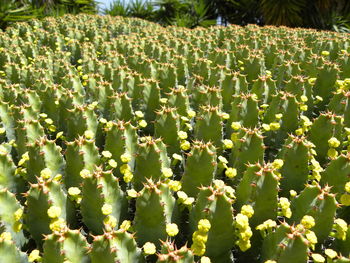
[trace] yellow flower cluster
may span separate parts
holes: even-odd
[[[127,193],[128,197],[133,198],[139,197],[138,196],[138,192],[134,189],[129,189],[131,190],[127,190]]]
[[[107,231],[110,231],[117,226],[117,220],[114,216],[110,215],[109,215],[104,218],[103,222],[105,226]]]
[[[109,204],[104,204],[101,209],[103,215],[110,215],[112,213],[113,207]]]
[[[40,173],[40,177],[44,179],[50,179],[52,174],[52,171],[48,168],[43,169]]]
[[[120,158],[123,163],[129,163],[131,160],[132,156],[128,153],[125,153],[121,155]]]
[[[325,262],[325,258],[320,254],[316,253],[313,253],[311,256],[314,262],[317,263],[321,263]]]
[[[146,255],[151,255],[156,253],[156,246],[152,243],[150,242],[146,242],[143,246],[143,250]]]
[[[308,179],[315,179],[316,181],[320,181],[321,179],[321,174],[320,174],[323,170],[323,169],[317,160],[313,157],[312,157],[310,161],[311,165],[309,165],[309,169],[312,170],[312,175],[308,177],[310,178]]]
[[[88,169],[84,169],[80,171],[80,175],[83,179],[92,177],[92,175]]]
[[[232,140],[228,139],[224,139],[223,142],[223,148],[226,149],[231,149],[233,148],[233,144]]]
[[[92,131],[88,130],[87,129],[84,133],[85,138],[89,140],[93,139],[95,136],[95,135]]]
[[[14,214],[14,221],[15,221],[13,225],[13,229],[15,232],[19,232],[22,228],[23,225],[20,220],[21,220],[21,219],[23,215],[23,210],[24,209],[20,208],[16,210]]]
[[[142,119],[143,120],[139,120],[138,123],[138,124],[140,128],[144,128],[148,126],[146,125],[148,125],[146,121]]]
[[[78,204],[80,203],[82,199],[81,194],[80,196],[81,190],[77,187],[71,187],[68,189],[68,193],[70,197],[74,202],[75,200]]]
[[[61,208],[56,206],[51,206],[47,211],[47,213],[49,217],[55,219],[53,218],[58,218],[61,214]]]
[[[308,215],[306,215],[301,219],[301,223],[300,221],[301,225],[302,225],[307,229],[309,229],[315,226],[315,221],[313,217]]]
[[[229,178],[234,178],[237,174],[237,170],[235,168],[229,167],[225,170],[225,175]]]
[[[11,242],[12,240],[12,236],[10,232],[4,232],[0,234],[0,242]]]
[[[272,167],[275,169],[279,169],[283,167],[284,163],[285,162],[281,159],[275,159],[272,163]]]
[[[251,218],[253,216],[254,212],[253,207],[250,205],[243,205],[241,209],[241,214],[242,214],[248,217],[249,218]]]
[[[332,159],[333,159],[337,158],[338,154],[337,150],[334,148],[329,148],[327,152],[327,156]]]
[[[290,203],[288,199],[284,197],[282,197],[279,199],[279,203],[278,206],[280,207],[282,215],[286,217],[286,218],[290,218],[292,214],[290,207]]]
[[[178,199],[177,201],[181,204],[185,205],[186,206],[190,207],[194,201],[194,198],[192,197],[188,197],[186,193],[182,191],[178,191],[177,193]]]
[[[29,162],[29,154],[28,152],[24,152],[26,153],[22,154],[21,158],[18,163],[18,166],[23,166],[28,160]]]
[[[175,192],[179,191],[182,187],[182,185],[180,181],[173,180],[169,180],[167,183],[170,189]]]
[[[131,227],[131,221],[129,220],[125,220],[121,223],[120,228],[121,229],[122,229],[126,231],[130,229]]]
[[[34,250],[29,254],[28,259],[29,262],[33,262],[41,260],[41,258],[39,250],[36,249]]]
[[[197,228],[199,229],[193,233],[192,239],[193,243],[191,247],[192,251],[193,251],[194,255],[200,256],[204,255],[204,254],[206,250],[206,244],[208,237],[208,233],[211,227],[210,221],[206,219],[203,219],[199,220]]]
[[[236,131],[240,129],[241,127],[241,126],[240,122],[232,122],[231,124],[231,128]]]
[[[337,252],[332,249],[325,249],[325,253],[327,256],[328,257],[331,259],[332,259],[338,256]]]
[[[271,131],[275,131],[279,129],[280,129],[280,123],[276,122],[273,122],[269,124],[269,127]]]
[[[306,230],[305,232],[305,236],[306,238],[309,242],[309,246],[314,250],[317,243],[318,242],[316,234],[312,231],[310,230]]]
[[[338,218],[334,220],[333,228],[334,232],[331,233],[332,236],[338,239],[342,240],[346,240],[347,230],[348,232],[348,226],[346,222],[342,219]]]
[[[182,140],[180,144],[180,148],[185,151],[189,150],[191,146],[190,142],[186,140]]]
[[[239,239],[238,240],[236,243],[236,246],[237,244],[242,252],[243,250],[243,252],[247,250],[251,247],[250,239],[252,235],[252,233],[251,229],[249,225],[249,221],[248,216],[245,215],[241,213],[238,213],[235,219],[236,221],[236,233]]]
[[[49,227],[52,231],[56,231],[58,232],[65,228],[66,226],[66,221],[62,218],[53,218],[50,223],[49,226]]]
[[[169,223],[171,224],[167,224],[166,227],[166,233],[171,237],[175,236],[177,235],[179,231],[178,226],[174,223]]]
[[[167,168],[165,167],[161,169],[162,173],[164,177],[169,178],[173,176],[173,172],[171,168]]]
[[[271,232],[273,228],[275,228],[277,227],[277,223],[274,221],[270,219],[267,220],[261,224],[256,227],[256,230],[260,230],[261,235],[264,237],[268,234],[267,233]]]
[[[345,193],[341,195],[340,200],[341,204],[345,206],[350,206],[350,182],[347,182],[345,185],[344,190],[345,188]]]
[[[303,127],[299,128],[295,131],[298,136],[299,134],[299,136],[303,134],[309,130],[311,125],[312,125],[312,123],[308,117],[303,115],[303,116],[300,117],[302,126]]]
[[[133,178],[133,174],[131,170],[131,167],[126,163],[124,164],[120,167],[120,171],[124,176],[123,175],[123,180],[127,183],[131,182]]]
[[[49,228],[53,231],[60,231],[64,228],[66,227],[66,221],[62,218],[58,217],[60,216],[62,212],[60,207],[55,206],[51,206],[47,211],[49,218],[51,218],[50,225],[49,223]]]
[[[340,142],[337,138],[333,137],[329,139],[328,142],[329,147],[330,147],[327,153],[328,157],[332,159],[335,159],[338,155],[338,153],[336,149],[334,149],[340,146]]]
[[[178,133],[178,137],[182,140],[186,140],[188,137],[188,136],[187,132],[183,131],[179,131]]]

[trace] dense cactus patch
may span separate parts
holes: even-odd
[[[17,24],[0,34],[0,260],[5,263],[24,262],[107,262],[267,262],[350,262],[350,177],[350,46],[349,35],[311,30],[253,26],[241,27],[236,26],[189,29],[172,27],[165,28],[143,20],[94,16],[65,16],[60,18]]]

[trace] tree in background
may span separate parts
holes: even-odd
[[[159,23],[165,26],[170,25],[174,25],[192,28],[199,26],[207,26],[214,25],[218,19],[225,25],[230,23],[241,25],[253,24],[264,25],[281,25],[295,27],[307,27],[319,29],[335,30],[341,32],[350,32],[350,0],[129,0],[127,4],[124,0],[115,0],[110,6],[104,10],[104,13],[114,16],[122,16],[137,17]],[[67,13],[76,14],[83,12],[92,14],[97,12],[97,8],[98,0],[1,0],[0,11],[0,28],[4,28],[13,21],[24,21],[33,18],[62,15]]]
[[[93,0],[1,0],[0,9],[0,28],[4,29],[13,22],[26,21],[35,18],[41,18],[47,16],[54,16],[66,14],[68,13],[73,14],[84,13],[88,13],[92,14],[97,13],[97,1]]]
[[[41,9],[43,10],[42,14],[45,16],[52,15],[61,15],[69,13],[70,14],[87,13],[92,14],[97,13],[97,2],[94,0],[30,0],[31,3],[34,9]]]
[[[235,0],[213,0],[216,2],[219,15],[223,17],[226,22],[243,25],[250,23],[262,25],[281,25],[293,27],[303,27],[321,29],[334,30],[344,32],[350,32],[350,0]]]
[[[217,14],[215,6],[211,4],[214,1],[204,0],[167,0],[145,1],[140,0],[130,1],[127,5],[124,0],[116,0],[111,4],[109,8],[104,9],[104,13],[110,15],[116,15],[142,18],[159,23],[165,26],[169,25],[173,25],[193,28],[197,26],[206,26],[215,25],[216,23]]]
[[[25,21],[36,17],[37,13],[33,9],[29,2],[25,1],[7,0],[2,0],[0,6],[0,28],[4,29],[5,28],[12,22],[21,21]]]
[[[129,7],[128,3],[127,5],[125,1],[126,0],[115,0],[114,2],[110,3],[110,6],[106,8],[103,9],[104,14],[114,16],[121,16],[125,17],[130,16]]]
[[[341,32],[346,32],[350,33],[350,0],[315,0],[313,1],[306,1],[307,4],[301,15],[304,19],[303,27],[308,27],[324,29],[333,30]]]

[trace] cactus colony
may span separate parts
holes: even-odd
[[[139,19],[102,17],[85,15],[19,23],[0,35],[0,261],[5,263],[24,262],[70,263],[89,262],[187,262],[280,262],[350,262],[350,52],[349,35],[311,30],[253,26],[241,27],[236,26],[189,29],[172,27],[165,28]]]

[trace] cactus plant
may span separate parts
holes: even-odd
[[[349,178],[350,122],[349,38],[347,34],[308,29],[251,25],[186,29],[174,26],[165,27],[136,18],[84,15],[69,15],[14,24],[0,35],[0,262],[210,262],[349,262],[350,182]]]

